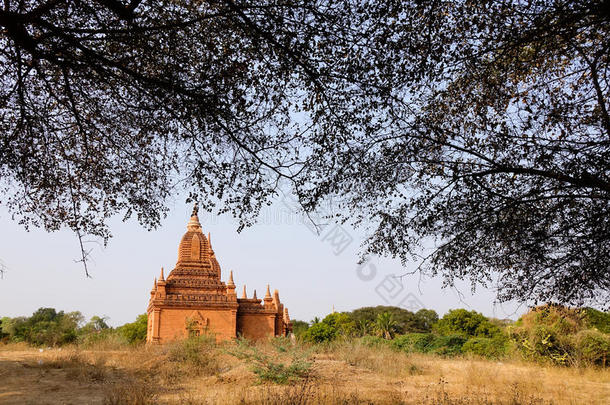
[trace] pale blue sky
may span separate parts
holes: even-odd
[[[233,270],[239,294],[245,282],[250,296],[255,288],[260,298],[264,293],[267,283],[280,290],[280,297],[287,307],[293,319],[310,320],[315,316],[321,317],[335,309],[340,312],[364,306],[395,305],[415,309],[421,304],[442,314],[452,308],[462,307],[476,310],[490,316],[515,318],[526,309],[513,304],[493,305],[494,293],[480,288],[473,296],[468,285],[461,286],[462,299],[452,289],[441,289],[441,279],[425,279],[420,284],[418,275],[404,277],[402,285],[389,275],[405,273],[398,260],[374,258],[369,265],[357,269],[358,249],[365,236],[349,228],[334,228],[331,224],[318,236],[282,203],[279,202],[263,211],[258,224],[237,234],[237,223],[229,216],[214,217],[206,213],[199,213],[204,232],[211,232],[213,247],[222,269],[222,279],[226,282],[229,270]],[[149,233],[134,221],[123,223],[118,219],[112,221],[113,237],[106,248],[95,247],[90,265],[91,278],[86,278],[81,264],[75,262],[79,254],[77,238],[69,231],[50,233],[36,229],[27,232],[12,220],[4,208],[0,208],[0,259],[8,269],[0,283],[0,316],[29,315],[39,307],[52,307],[67,311],[79,310],[88,318],[94,315],[108,315],[110,324],[115,326],[134,320],[137,315],[145,312],[153,279],[164,266],[167,275],[175,265],[179,241],[184,232],[192,207],[184,203],[175,203],[159,229]]]

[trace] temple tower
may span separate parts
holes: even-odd
[[[291,324],[284,315],[283,304],[279,304],[279,296],[271,298],[268,286],[263,305],[256,295],[248,300],[244,286],[243,298],[237,298],[236,289],[232,270],[226,285],[221,279],[222,271],[211,245],[209,232],[205,237],[198,217],[197,205],[195,205],[185,233],[180,242],[178,250],[178,258],[175,268],[165,277],[162,267],[159,279],[155,279],[148,306],[148,324],[147,343],[161,343],[194,335],[210,334],[218,340],[234,338],[239,335],[249,338],[258,339],[270,336],[286,335],[291,329]]]

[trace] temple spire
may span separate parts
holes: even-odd
[[[270,291],[270,287],[268,283],[267,287],[266,294],[264,298],[266,299],[270,298],[268,299],[272,298],[271,295]]]
[[[243,288],[242,299],[246,299],[247,298],[246,289],[246,285],[244,285]]]
[[[231,286],[235,286],[233,278],[233,273],[231,269],[229,279],[227,283],[227,285]]]
[[[164,271],[163,267],[161,267],[161,271],[159,281],[165,281],[164,278]]]
[[[153,285],[153,289],[154,291],[157,287],[157,279],[155,276]]]
[[[267,309],[272,309],[273,307],[273,299],[271,296],[270,292],[270,288],[269,283],[267,286],[266,293],[263,300],[264,300],[264,307]]]
[[[254,289],[253,298],[253,299],[257,299],[256,289],[255,291]]]
[[[198,214],[198,203],[195,203],[192,213],[191,217],[187,225],[187,230],[190,231],[194,231],[201,230],[201,225],[199,221]]]
[[[286,308],[284,308],[284,311],[283,316],[284,320],[286,323],[290,322],[290,318],[289,316],[288,309]]]

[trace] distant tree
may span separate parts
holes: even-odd
[[[492,323],[483,315],[475,311],[470,311],[462,309],[451,310],[440,319],[434,326],[434,330],[438,333],[444,335],[461,335],[467,338],[472,337],[491,338],[502,335],[501,329]]]
[[[1,319],[0,317],[0,341],[1,341],[5,338],[9,337],[10,336],[9,333],[5,332],[4,327],[3,325],[8,324],[6,323],[10,322],[10,318],[6,317],[2,317]]]
[[[328,324],[321,322],[319,322],[314,324],[305,331],[302,338],[306,341],[314,343],[321,343],[331,341],[337,337],[338,333],[337,329]]]
[[[110,328],[106,322],[108,318],[106,317],[100,317],[96,315],[91,317],[90,321],[82,327],[80,332],[83,333],[99,332],[106,329]]]
[[[28,319],[25,317],[17,317],[13,318],[7,317],[2,317],[2,332],[8,336],[13,341],[23,341],[24,338],[21,325]]]
[[[83,319],[82,314],[77,311],[66,313],[62,311],[57,312],[54,308],[40,308],[29,317],[20,317],[7,320],[6,325],[3,326],[3,330],[10,335],[10,339],[14,341],[23,341],[35,345],[41,345],[56,346],[72,342],[76,339],[78,329]]]
[[[303,339],[306,341],[318,343],[329,341],[342,337],[348,337],[353,336],[356,332],[356,325],[353,319],[344,313],[331,313],[320,321],[312,322],[311,326],[303,333]]]
[[[93,316],[90,321],[90,324],[92,324],[95,330],[100,330],[107,329],[110,327],[109,326],[106,321],[108,320],[108,317],[104,316],[105,317]]]
[[[314,317],[310,323],[312,325],[316,324],[320,322],[320,318],[316,316],[317,317]]]
[[[603,312],[589,307],[583,309],[585,319],[589,327],[594,328],[598,330],[603,333],[610,334],[610,312]]]
[[[326,324],[330,326],[337,331],[337,335],[348,337],[353,335],[356,329],[356,325],[353,319],[346,313],[335,312],[326,316],[321,322]]]
[[[304,333],[309,327],[309,323],[308,323],[304,321],[296,320],[292,320],[293,333],[298,337],[301,337]]]
[[[417,332],[431,332],[433,325],[437,322],[439,318],[437,313],[433,310],[425,309],[419,309],[415,314],[415,319],[417,328]]]
[[[136,321],[131,323],[127,323],[117,328],[117,332],[122,336],[127,339],[129,343],[137,344],[145,342],[147,334],[147,325],[148,323],[147,314],[142,314],[137,316]]]
[[[396,331],[396,322],[394,319],[392,314],[388,312],[385,312],[378,315],[375,323],[375,327],[380,336],[385,339],[392,339]]]
[[[378,315],[386,312],[391,314],[396,324],[396,331],[401,334],[411,332],[417,332],[422,331],[418,324],[418,321],[416,317],[412,312],[402,308],[393,306],[377,306],[375,307],[364,307],[356,309],[348,313],[348,314],[357,324],[362,321],[365,321],[371,324],[376,322]]]
[[[356,329],[359,336],[366,336],[370,334],[374,331],[374,323],[373,323],[367,319],[360,319],[356,321]]]

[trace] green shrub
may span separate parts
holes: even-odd
[[[539,362],[549,362],[561,365],[567,364],[570,357],[570,353],[573,349],[569,335],[563,335],[559,333],[553,327],[546,325],[535,325],[530,328],[522,328],[515,331],[512,335],[517,347],[525,358],[531,360]]]
[[[301,338],[305,332],[306,332],[310,325],[306,322],[297,320],[292,320],[293,333],[294,333],[297,338]]]
[[[428,333],[412,333],[398,336],[390,343],[393,348],[401,351],[423,353],[432,353],[447,356],[451,356],[460,354],[463,346],[467,339],[460,335],[451,335],[445,336]]]
[[[429,347],[435,339],[434,335],[430,333],[426,334],[413,334],[413,348],[415,352],[425,353],[429,351]]]
[[[313,324],[310,328],[305,331],[302,336],[305,341],[313,343],[320,343],[327,342],[331,341],[335,339],[337,335],[337,330],[331,326],[325,323],[320,322],[320,323]]]
[[[298,348],[290,343],[287,339],[276,338],[271,341],[272,353],[266,353],[262,350],[252,343],[244,339],[238,339],[236,348],[229,353],[240,359],[247,361],[250,365],[251,370],[257,377],[260,382],[272,382],[278,384],[286,384],[307,376],[311,368],[311,364],[308,360],[309,353]]]
[[[467,340],[462,347],[462,351],[465,353],[471,353],[483,357],[493,359],[499,359],[505,357],[507,353],[508,345],[507,339],[501,337],[491,338],[474,337]]]
[[[427,333],[432,331],[433,327],[437,323],[439,319],[438,314],[434,310],[426,309],[419,309],[415,314],[416,327],[414,331]]]
[[[79,346],[86,348],[104,348],[108,349],[115,348],[123,348],[131,343],[114,329],[109,328],[102,330],[79,334],[78,341]]]
[[[147,314],[142,314],[137,317],[135,322],[131,323],[127,323],[121,326],[116,329],[119,334],[125,338],[128,342],[133,344],[137,344],[145,342],[147,334]]]
[[[599,311],[592,308],[588,307],[583,309],[584,316],[589,327],[594,328],[598,330],[603,333],[610,334],[610,313],[606,312]]]
[[[574,353],[577,360],[586,364],[595,364],[605,367],[610,356],[610,336],[597,330],[583,330],[574,336]]]
[[[483,315],[475,311],[468,311],[464,309],[455,309],[450,311],[446,314],[434,325],[434,329],[438,334],[447,336],[450,335],[460,335],[467,338],[474,337],[483,337],[492,338],[496,336],[502,335],[502,330]]]
[[[391,343],[394,348],[402,351],[411,352],[418,352],[423,353],[427,352],[427,348],[434,339],[434,335],[427,333],[408,333],[410,334],[401,335],[397,336]]]
[[[445,356],[453,356],[462,353],[462,348],[464,344],[467,340],[464,336],[460,335],[450,335],[448,336],[437,336],[430,342],[426,348],[428,352]]]
[[[523,316],[509,331],[511,337],[524,358],[539,362],[567,365],[577,357],[575,343],[573,336],[583,329],[585,323],[582,311],[553,304],[536,307]]]
[[[365,307],[357,309],[346,314],[357,324],[361,336],[371,332],[365,325],[371,325],[375,323],[379,314],[388,313],[392,315],[393,319],[396,323],[395,325],[396,333],[401,334],[417,332],[429,332],[433,324],[438,320],[438,316],[436,312],[431,310],[422,309],[415,313],[399,307],[391,306],[377,306],[375,307]]]
[[[307,342],[318,343],[330,342],[340,337],[348,337],[356,335],[356,324],[346,313],[333,313],[328,315],[321,321],[312,324],[302,335],[302,339]]]
[[[67,313],[61,311],[57,312],[54,308],[40,308],[29,317],[8,318],[4,318],[2,324],[2,329],[3,333],[8,334],[10,339],[15,342],[26,342],[33,345],[57,346],[76,341],[78,328],[83,319],[82,314],[78,311]]]
[[[7,317],[3,317],[1,318],[0,319],[0,342],[5,340],[6,339],[10,338],[10,334],[6,332],[5,331],[3,325],[3,324],[8,323],[10,323],[11,319]]]
[[[364,336],[358,340],[363,345],[367,347],[379,347],[394,343],[395,340],[388,342],[388,340],[378,336],[373,336],[367,335],[369,336]]]
[[[348,314],[344,313],[339,313],[335,312],[328,315],[320,322],[326,324],[330,326],[336,330],[336,335],[345,337],[354,336],[356,331],[356,323]]]
[[[204,336],[192,336],[185,339],[176,341],[166,346],[167,350],[167,360],[176,364],[178,373],[172,377],[178,377],[181,375],[216,375],[220,370],[220,363],[218,360],[218,355],[214,336],[202,335]]]

